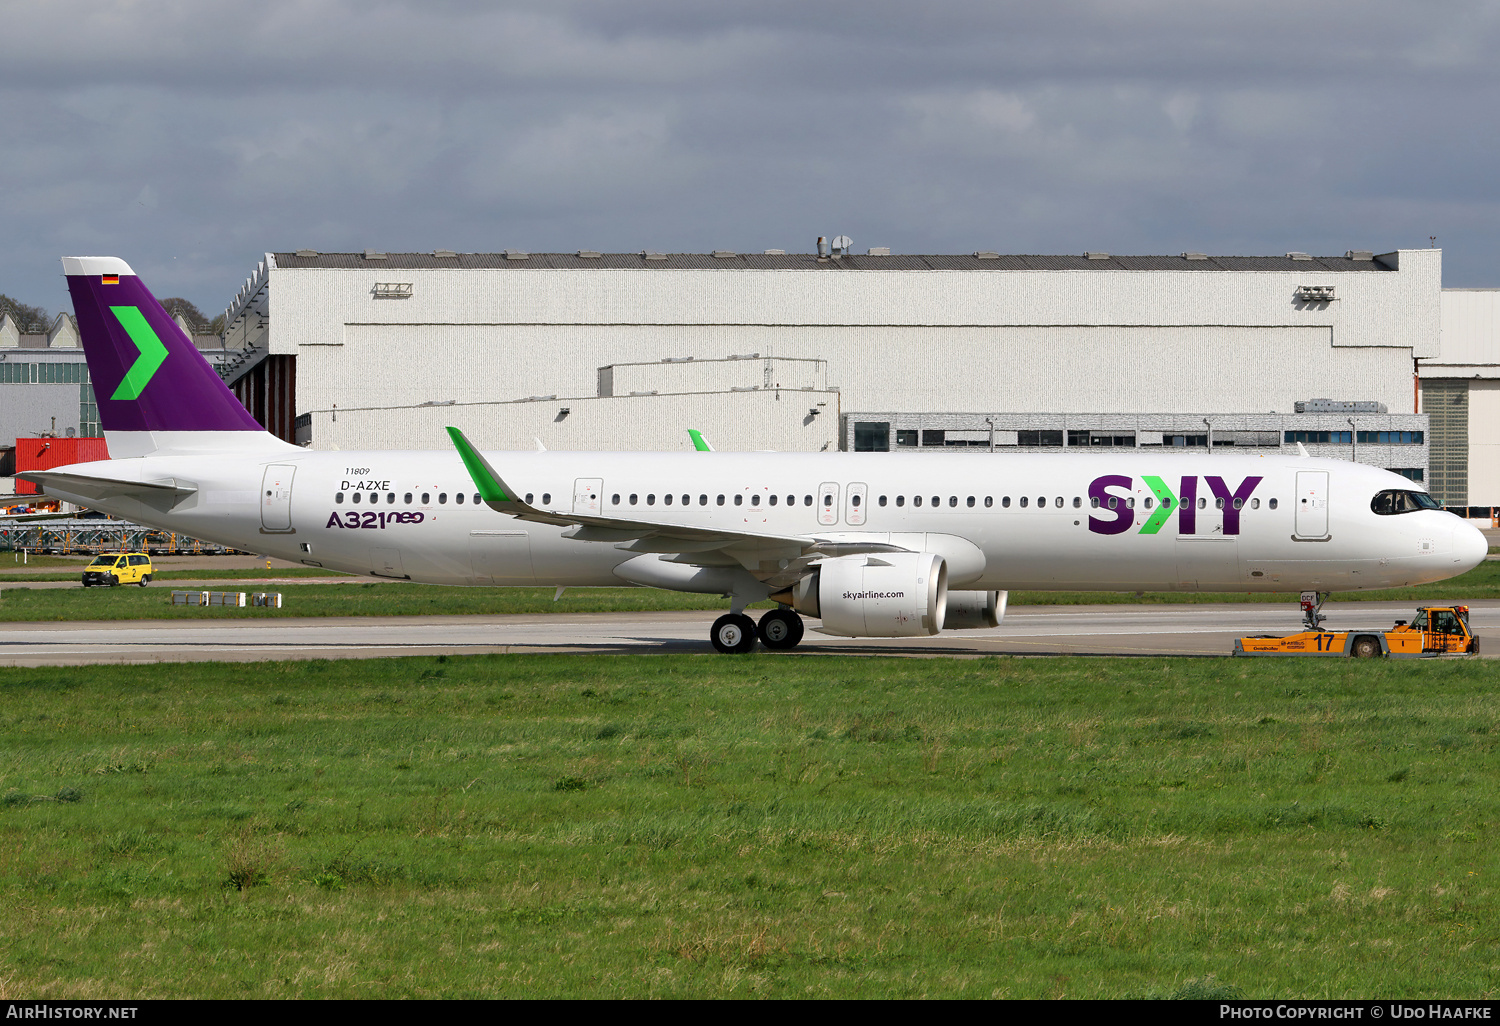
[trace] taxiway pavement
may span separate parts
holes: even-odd
[[[382,657],[449,654],[570,652],[603,654],[624,653],[712,652],[707,637],[715,612],[619,613],[420,617],[296,618],[215,620],[111,621],[0,624],[0,665],[21,666]],[[1131,656],[1227,656],[1236,637],[1254,634],[1287,634],[1300,629],[1299,613],[1293,603],[1247,604],[1047,606],[1012,607],[1000,628],[907,639],[850,639],[829,637],[810,629],[795,653],[934,656],[1089,654]],[[1385,627],[1414,615],[1414,603],[1328,602],[1326,628]],[[1471,603],[1471,623],[1485,653],[1500,654],[1500,601]]]

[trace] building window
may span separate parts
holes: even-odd
[[[1017,431],[1017,446],[1052,447],[1061,447],[1063,443],[1063,433],[1060,429],[1056,431]]]
[[[889,451],[890,422],[855,422],[854,427],[854,452],[882,452]]]
[[[1350,444],[1353,435],[1348,431],[1286,431],[1284,435],[1285,443],[1290,444],[1298,442],[1312,444]]]
[[[905,446],[918,446],[918,432],[915,430],[897,430],[896,435],[896,443],[898,447]]]
[[[944,446],[946,438],[946,431],[941,429],[932,430],[924,429],[921,433],[921,443],[923,447],[934,446]]]

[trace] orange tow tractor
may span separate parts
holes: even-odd
[[[1477,654],[1481,647],[1469,628],[1469,608],[1465,606],[1420,607],[1411,623],[1398,620],[1392,629],[1328,631],[1317,628],[1288,636],[1262,636],[1237,639],[1234,644],[1233,655],[1313,655],[1370,658],[1384,656],[1410,658],[1454,654]]]

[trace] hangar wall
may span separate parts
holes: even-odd
[[[268,254],[226,312],[231,381],[274,359],[295,361],[297,438],[319,448],[445,447],[443,411],[463,417],[487,446],[530,448],[534,435],[559,448],[681,447],[685,428],[700,427],[724,449],[800,449],[849,444],[835,416],[802,424],[805,410],[739,399],[746,391],[812,389],[837,410],[922,418],[975,410],[1018,414],[1291,414],[1295,402],[1325,396],[1382,404],[1393,415],[1414,416],[1413,360],[1439,354],[1441,251],[1405,250],[1384,255],[1228,257],[997,256],[835,256],[764,254],[293,253]],[[1424,470],[1427,446],[1419,443],[1398,454],[1413,476]],[[1379,445],[1358,451],[1362,463],[1385,458]],[[1392,429],[1420,432],[1425,423],[1403,421]],[[550,401],[574,410],[558,422]]]
[[[298,352],[298,411],[330,409],[333,404],[396,405],[415,402],[509,400],[540,394],[578,397],[598,394],[598,368],[612,363],[753,353],[828,362],[829,384],[838,387],[847,406],[905,411],[984,408],[1094,412],[1154,412],[1179,408],[1290,412],[1293,401],[1321,395],[1355,396],[1410,411],[1412,403],[1410,350],[1391,347],[1335,347],[1330,326],[928,326],[427,324],[344,324],[341,344],[300,345]]]

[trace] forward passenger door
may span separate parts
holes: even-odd
[[[1297,490],[1294,523],[1294,533],[1297,538],[1307,540],[1322,540],[1329,537],[1328,501],[1329,473],[1325,471],[1300,471],[1296,474]]]

